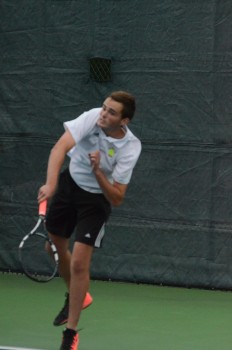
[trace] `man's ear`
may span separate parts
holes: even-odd
[[[130,120],[129,118],[123,118],[121,121],[121,126],[124,126],[128,124]]]

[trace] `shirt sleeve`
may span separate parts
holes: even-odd
[[[112,176],[114,180],[115,181],[121,184],[127,184],[129,183],[132,176],[133,170],[137,162],[141,152],[141,142],[137,139],[136,139],[127,146],[123,147],[122,148],[119,153],[119,156],[114,170]]]
[[[64,122],[64,128],[70,132],[76,144],[92,131],[95,126],[98,119],[101,108],[96,108],[86,112],[85,112],[75,119],[74,119],[70,121]]]

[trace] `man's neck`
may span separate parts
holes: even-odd
[[[126,133],[126,129],[124,127],[120,127],[116,129],[103,129],[102,127],[103,132],[109,137],[115,138],[116,139],[120,139],[124,137]]]

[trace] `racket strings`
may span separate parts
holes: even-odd
[[[43,234],[36,232],[38,233],[29,234],[26,240],[25,238],[23,245],[20,248],[20,257],[23,269],[26,275],[30,278],[37,281],[42,282],[46,282],[52,279],[56,275],[58,262],[58,255],[55,247],[49,239]],[[46,248],[46,244],[49,244],[52,252],[53,252],[53,257],[49,254]]]

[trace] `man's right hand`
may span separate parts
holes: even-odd
[[[55,192],[55,188],[51,187],[53,186],[48,185],[44,184],[46,185],[41,186],[38,192],[38,198],[37,196],[38,203],[39,203],[45,200],[49,200],[54,194]]]

